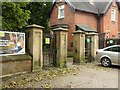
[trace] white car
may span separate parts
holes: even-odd
[[[95,58],[97,62],[102,64],[102,65],[106,67],[112,65],[112,64],[116,64],[119,65],[120,63],[120,45],[113,45],[102,49],[98,49],[96,52],[96,58]]]

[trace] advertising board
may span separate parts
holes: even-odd
[[[4,31],[0,31],[0,56],[5,55],[12,55],[21,54],[25,54],[25,33],[17,32],[12,32]]]

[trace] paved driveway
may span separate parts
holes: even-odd
[[[25,87],[34,88],[48,87],[53,88],[118,88],[118,71],[120,68],[119,66],[114,66],[106,68],[101,66],[102,65],[96,65],[94,62],[90,63],[83,64],[77,65],[72,65],[70,61],[68,64],[68,67],[72,68],[73,67],[77,67],[78,69],[77,71],[73,73],[69,73],[62,75],[57,74],[53,77],[51,78],[47,78],[45,77],[41,79],[42,72],[32,73],[30,73],[26,75],[22,75],[13,77],[3,80],[4,86],[5,87],[7,86],[8,89],[8,86],[13,85],[13,89],[14,87],[21,88],[27,88]],[[22,78],[22,80],[20,83],[19,81],[21,80]],[[30,80],[28,79],[33,78]],[[53,75],[51,74],[50,74],[48,75]],[[60,69],[59,71],[61,72]],[[33,79],[34,77],[34,81]],[[38,79],[39,77],[39,81]],[[19,82],[19,85],[18,83]]]
[[[114,66],[113,66],[109,68],[105,68],[99,65],[97,66],[96,67],[93,63],[89,63],[85,65],[80,65],[79,68],[79,72],[75,75],[67,75],[59,78],[55,78],[51,81],[50,85],[51,83],[52,87],[56,87],[58,88],[62,87],[67,88],[118,88],[118,68],[120,68],[120,67]]]

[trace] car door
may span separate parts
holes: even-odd
[[[117,46],[115,47],[111,47],[105,50],[106,52],[107,50],[106,54],[110,57],[112,63],[114,63],[118,64],[118,57],[119,47]]]

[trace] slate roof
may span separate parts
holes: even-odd
[[[113,1],[114,0],[94,0],[94,4],[93,5],[88,2],[91,0],[65,0],[65,2],[75,10],[78,10],[91,13],[96,14],[105,14],[109,8]],[[52,10],[56,2],[56,0],[54,0],[52,8],[49,14],[49,18],[50,17]],[[118,7],[120,11],[120,0],[116,0],[116,2],[118,6]]]
[[[97,32],[97,30],[92,29],[90,26],[82,24],[77,24],[76,27],[77,25],[77,30],[81,30],[85,32]]]
[[[96,14],[100,14],[98,13],[103,14],[107,11],[107,10],[111,4],[112,2],[112,0],[108,0],[105,2],[101,2],[97,0],[94,0],[94,4],[90,4],[89,0],[87,0],[84,2],[80,2],[80,0],[75,0],[75,2],[72,1],[74,0],[67,0],[66,2],[72,7],[76,10],[79,10],[88,12]]]
[[[120,9],[120,0],[117,0],[117,4],[119,9]]]
[[[113,0],[94,0],[94,4],[93,5],[88,2],[91,0],[65,0],[66,3],[73,8],[73,9],[87,12],[97,14],[102,14],[106,13],[111,4],[112,4]],[[116,2],[118,6],[119,10],[120,8],[120,0],[116,0]],[[56,2],[55,3],[54,1],[53,6],[51,10],[52,11],[53,8]],[[51,14],[51,12],[49,13]]]

